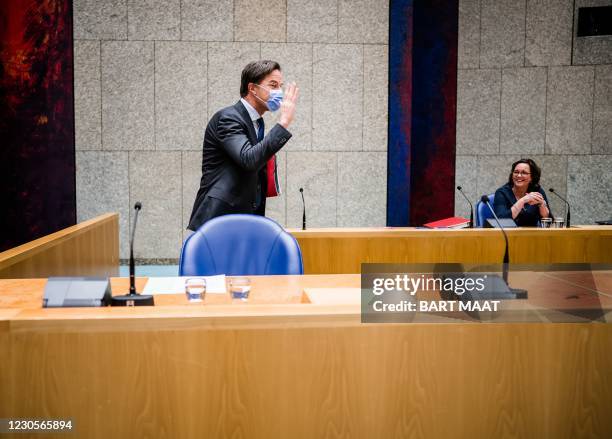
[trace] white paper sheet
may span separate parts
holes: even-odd
[[[195,278],[202,278],[206,280],[206,294],[226,294],[226,281],[225,275],[217,275],[215,276],[194,276],[172,277],[150,277],[147,282],[142,293],[146,295],[177,294],[185,294],[185,283],[186,279]]]

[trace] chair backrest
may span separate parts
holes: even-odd
[[[232,214],[213,218],[204,224],[184,242],[179,262],[179,276],[201,276],[221,274],[232,275],[266,275],[303,274],[301,250],[295,238],[274,221],[268,218],[256,215],[240,214]]]
[[[493,216],[489,208],[482,201],[478,201],[476,208],[476,227],[484,227],[484,224],[488,218],[492,218]],[[495,193],[488,195],[489,202],[492,208]]]

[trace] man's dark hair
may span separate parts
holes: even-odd
[[[248,84],[251,83],[259,84],[265,77],[275,70],[281,70],[279,63],[271,60],[261,60],[257,61],[254,61],[247,64],[242,71],[241,78],[240,95],[244,98],[248,93]]]
[[[533,160],[528,158],[526,159],[523,158],[513,163],[511,169],[509,176],[508,182],[511,187],[513,186],[513,173],[515,169],[518,164],[527,164],[530,168],[531,177],[531,181],[528,186],[528,192],[539,190],[540,186],[539,184],[541,175],[541,169]]]

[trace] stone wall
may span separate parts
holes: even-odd
[[[218,109],[238,100],[240,71],[249,60],[271,58],[280,61],[287,81],[295,80],[302,89],[298,113],[291,130],[295,135],[279,156],[283,196],[269,201],[268,214],[285,226],[301,227],[301,200],[297,189],[304,186],[310,226],[384,226],[386,207],[388,32],[388,1],[341,0],[74,0],[76,140],[77,158],[77,206],[79,222],[109,210],[121,213],[121,254],[125,258],[131,206],[138,200],[143,201],[137,253],[140,258],[177,258],[199,182],[203,131],[208,118]],[[612,217],[612,39],[608,37],[575,38],[575,9],[581,6],[612,4],[607,0],[461,0],[459,18],[457,140],[457,182],[475,202],[483,193],[491,193],[507,179],[510,164],[519,157],[533,157],[543,168],[542,185],[547,189],[552,186],[571,201],[576,225]],[[465,200],[456,196],[456,214],[467,215]],[[553,212],[563,214],[563,205],[552,197]],[[271,128],[274,119],[267,115],[267,126]]]
[[[302,91],[296,120],[290,128],[294,136],[278,156],[283,195],[269,201],[267,213],[284,226],[301,227],[302,208],[299,188],[304,186],[309,226],[380,226],[385,224],[386,200],[388,1],[311,0],[74,0],[76,140],[77,158],[77,205],[79,222],[107,211],[120,212],[122,258],[127,255],[128,227],[133,202],[142,201],[136,255],[142,258],[177,258],[199,183],[203,132],[208,119],[217,110],[238,101],[241,69],[250,61],[266,57],[281,62],[286,81],[296,80]],[[267,127],[274,125],[273,117],[267,116]]]
[[[542,168],[542,185],[546,190],[553,186],[573,205],[572,220],[573,224],[589,224],[612,216],[612,37],[574,37],[578,8],[582,6],[611,5],[611,0],[461,0],[459,15],[457,142],[456,183],[465,187],[468,196],[475,201],[483,194],[493,192],[507,180],[512,162],[522,157],[532,157]],[[553,196],[549,195],[554,215],[564,215],[564,204]],[[456,214],[469,214],[466,202],[456,194]]]

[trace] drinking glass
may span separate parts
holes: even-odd
[[[540,223],[540,227],[543,228],[551,228],[552,222],[552,218],[541,218]]]
[[[206,290],[206,280],[202,278],[190,278],[185,280],[185,291],[187,298],[188,302],[199,302],[203,301],[205,296]]]
[[[248,300],[249,295],[251,287],[250,279],[245,277],[235,277],[229,279],[229,288],[232,299],[239,299],[244,301]]]

